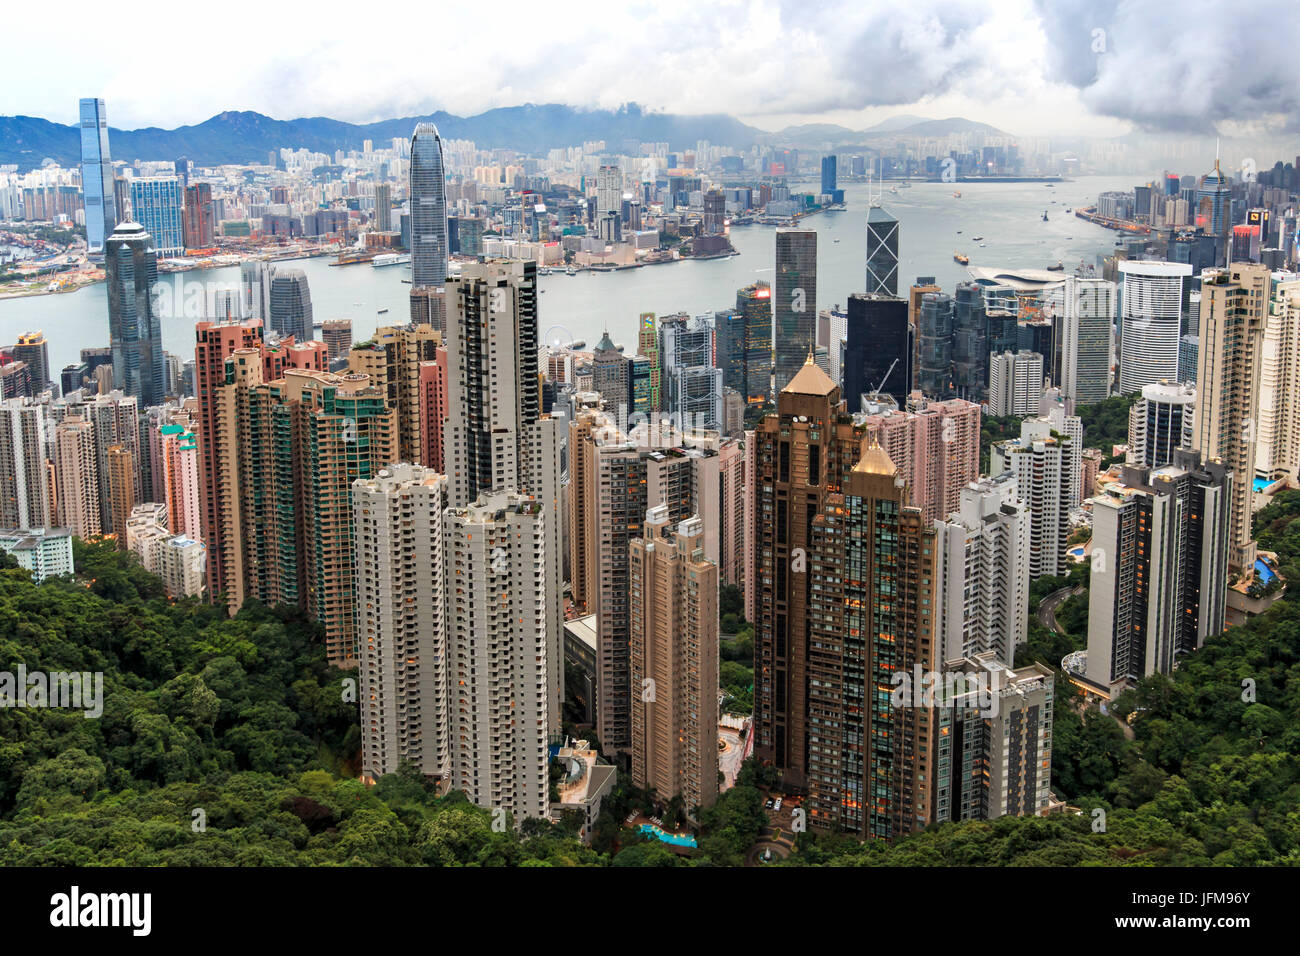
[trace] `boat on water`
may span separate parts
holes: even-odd
[[[1047,268],[1048,271],[1063,271],[1064,267],[1062,262],[1058,261],[1057,265],[1049,265]]]
[[[983,241],[984,237],[980,236],[976,236],[974,237],[973,237],[972,241],[979,242]]]
[[[962,195],[960,191],[956,191],[952,194],[954,199],[955,198],[961,198],[961,194]]]
[[[389,310],[388,308],[385,308],[377,310],[377,314],[382,315],[382,314],[386,314]]]
[[[954,250],[953,258],[956,263],[963,265],[968,265],[970,261],[969,257]]]
[[[576,275],[576,270],[572,267],[570,267],[565,270],[565,274],[568,276],[572,276]]]
[[[1042,216],[1042,221],[1049,221],[1048,213],[1045,209]]]
[[[392,253],[376,255],[372,261],[372,266],[378,268],[410,263],[411,259],[410,254]]]
[[[832,239],[833,243],[839,243],[841,239],[837,238]]]

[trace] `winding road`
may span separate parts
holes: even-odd
[[[1081,594],[1084,589],[1080,587],[1065,587],[1051,593],[1041,601],[1036,613],[1039,623],[1045,628],[1054,633],[1062,633],[1062,629],[1058,625],[1056,619],[1056,612],[1059,608],[1069,597]]]

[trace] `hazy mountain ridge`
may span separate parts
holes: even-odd
[[[699,140],[740,149],[757,143],[815,147],[825,144],[867,143],[878,138],[920,135],[939,136],[978,129],[997,134],[992,126],[958,118],[931,120],[906,115],[886,120],[866,130],[856,131],[833,124],[807,124],[769,133],[723,114],[687,115],[649,112],[632,103],[617,110],[590,110],[555,104],[497,108],[468,118],[444,112],[355,124],[320,116],[280,121],[253,111],[225,111],[200,123],[169,130],[156,127],[127,130],[110,128],[110,153],[115,160],[188,158],[199,165],[264,162],[271,148],[304,148],[318,152],[360,149],[367,138],[382,146],[395,137],[408,137],[418,122],[434,121],[445,139],[470,139],[483,148],[507,148],[533,154],[602,139],[612,151],[620,151],[623,141],[668,142],[672,150],[693,149]],[[66,167],[80,162],[78,127],[27,116],[0,116],[0,165],[15,164],[22,170],[38,167],[47,157]]]

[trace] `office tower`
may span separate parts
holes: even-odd
[[[1255,475],[1270,483],[1280,478],[1300,479],[1300,405],[1293,398],[1300,393],[1300,277],[1275,275],[1262,347]]]
[[[592,364],[593,390],[601,394],[605,409],[614,417],[621,429],[626,429],[630,391],[630,371],[628,361],[611,340],[607,330],[594,350]]]
[[[746,386],[745,339],[745,316],[741,312],[734,310],[721,310],[713,313],[713,325],[715,332],[715,364],[723,373],[723,388],[740,393]]]
[[[873,202],[867,214],[866,237],[866,281],[865,294],[893,297],[898,296],[899,222],[881,207]]]
[[[855,294],[849,296],[844,369],[844,393],[849,413],[859,412],[862,395],[892,395],[899,408],[906,408],[907,397],[913,389],[913,332],[908,320],[908,303],[898,298]]]
[[[185,249],[183,222],[183,196],[179,180],[173,176],[139,177],[131,180],[130,188],[133,219],[142,229],[153,237],[156,255],[166,258],[182,255]]]
[[[270,284],[276,272],[276,267],[268,262],[257,260],[245,260],[241,265],[241,275],[242,317],[261,320],[264,324],[269,322],[270,300]]]
[[[113,384],[127,395],[137,396],[143,406],[159,405],[165,400],[165,372],[163,360],[161,324],[164,317],[156,314],[154,292],[157,285],[157,264],[153,239],[138,222],[126,221],[119,224],[105,244],[105,262]]]
[[[1154,673],[1171,674],[1178,657],[1199,648],[1207,637],[1221,633],[1225,622],[1230,520],[1230,498],[1235,480],[1227,467],[1216,462],[1204,462],[1196,452],[1176,450],[1173,462],[1155,469],[1124,466],[1121,481],[1108,484],[1091,502],[1093,515],[1092,563],[1089,590],[1087,680],[1106,692]]]
[[[1196,190],[1197,207],[1195,225],[1209,235],[1214,237],[1216,242],[1216,263],[1223,263],[1227,254],[1227,236],[1232,223],[1231,206],[1231,186],[1216,157],[1214,169],[1200,178]]]
[[[57,524],[70,530],[74,536],[87,540],[101,534],[100,482],[96,456],[94,429],[92,422],[71,415],[55,426],[53,456],[57,508]]]
[[[268,346],[263,340],[261,319],[250,319],[234,324],[199,322],[196,326],[195,378],[198,409],[199,450],[202,476],[202,539],[207,549],[207,589],[210,600],[225,603],[233,613],[243,604],[246,595],[247,563],[244,549],[242,435],[248,424],[234,382],[237,370],[260,365],[262,381],[278,380],[288,368],[324,370],[326,351],[322,344]]]
[[[990,651],[956,660],[945,662],[943,699],[935,714],[940,725],[936,748],[934,782],[934,822],[995,819],[1004,816],[1036,816],[1046,811],[1053,800],[1050,785],[1054,715],[1054,674],[1038,662],[1016,671],[998,661]],[[951,681],[953,693],[949,695],[947,682]]]
[[[546,586],[548,660],[555,663],[550,669],[549,724],[558,733],[563,690],[561,577],[560,450],[559,421],[541,413],[536,264],[530,261],[494,261],[465,265],[457,282],[448,286],[448,412],[443,449],[451,482],[450,503],[462,508],[486,492],[510,489],[534,496],[544,510],[545,564],[541,577]]]
[[[649,391],[647,399],[651,411],[662,410],[662,372],[659,354],[658,339],[654,313],[642,313],[639,318],[638,343],[638,355],[646,358],[649,362]],[[770,331],[770,309],[768,326]]]
[[[392,232],[392,215],[391,186],[386,183],[378,183],[374,185],[375,229],[379,232]]]
[[[415,128],[411,142],[409,197],[411,223],[412,319],[418,323],[425,322],[440,330],[445,327],[445,290],[447,262],[449,254],[444,164],[442,142],[436,127],[433,123],[420,123]]]
[[[199,183],[192,185],[187,185],[184,190],[184,213],[183,232],[184,244],[187,249],[202,249],[210,247],[213,243],[215,235],[215,226],[213,216],[213,205],[211,184],[206,183]]]
[[[1197,372],[1199,341],[1196,335],[1183,335],[1179,341],[1178,364],[1178,381],[1195,384]]]
[[[1043,356],[1037,353],[1020,351],[990,355],[989,390],[989,410],[991,415],[997,417],[1007,416],[1024,417],[1033,414],[1038,408],[1044,384]]]
[[[35,583],[39,584],[52,577],[72,574],[74,570],[72,535],[68,529],[35,528],[31,529],[0,529],[0,549],[12,556],[20,567],[31,572]]]
[[[448,412],[447,382],[448,378],[448,353],[445,347],[437,346],[434,361],[421,361],[418,372],[419,394],[420,463],[440,473],[445,474],[444,433]]]
[[[942,661],[989,651],[1004,665],[1013,665],[1016,648],[1028,638],[1030,519],[1027,505],[1019,497],[1014,476],[1005,473],[996,477],[979,479],[961,490],[960,508],[936,524],[939,557],[936,635]]]
[[[205,549],[201,542],[169,530],[165,522],[166,510],[162,504],[151,502],[135,506],[126,518],[126,532],[119,540],[119,547],[129,550],[137,556],[145,570],[156,575],[162,580],[166,594],[171,598],[198,597],[202,592]]]
[[[0,400],[0,527],[19,530],[31,530],[55,526],[47,460],[55,458],[50,444],[46,405],[23,399]]]
[[[772,307],[771,288],[767,283],[761,281],[737,291],[736,310],[742,314],[744,328],[743,359],[745,372],[744,387],[739,389],[745,397],[747,403],[753,405],[764,405],[770,398],[773,361]]]
[[[1116,285],[1106,280],[1081,278],[1071,275],[1066,278],[1062,316],[1060,321],[1061,357],[1060,388],[1071,408],[1100,402],[1109,396],[1113,330],[1113,324],[1116,308]]]
[[[361,706],[362,776],[372,779],[397,772],[402,763],[409,764],[426,776],[444,782],[450,770],[451,737],[449,728],[448,639],[446,612],[447,565],[444,554],[443,514],[447,496],[447,478],[419,465],[397,464],[381,470],[372,478],[353,483],[352,514],[355,523],[358,662]]]
[[[81,146],[81,167],[88,252],[93,255],[102,254],[107,238],[113,233],[124,210],[118,209],[109,144],[105,100],[96,98],[83,98],[79,102]]]
[[[921,309],[925,295],[932,293],[941,293],[943,289],[935,283],[935,278],[931,276],[919,276],[909,290],[907,319],[911,333],[910,338],[913,352],[910,358],[912,370],[912,382],[918,381],[920,373],[920,350],[919,333],[921,322]]]
[[[612,164],[602,164],[599,168],[597,176],[596,195],[597,222],[609,213],[621,214],[622,186],[622,174],[618,165]]]
[[[916,411],[900,411],[895,407],[872,406],[857,421],[864,427],[867,440],[880,445],[908,485],[911,504],[921,510],[924,520],[931,522],[943,518],[960,507],[962,488],[979,477],[981,407],[959,398],[941,402],[929,401]]]
[[[940,399],[947,398],[953,393],[955,385],[952,373],[952,357],[954,301],[950,296],[940,293],[927,293],[922,298],[918,330],[919,350],[919,376],[915,385],[927,396]]]
[[[775,298],[773,302],[775,359],[775,387],[778,393],[801,368],[806,358],[815,347],[815,319],[817,315],[817,234],[814,230],[781,228],[776,231]]]
[[[346,357],[353,344],[352,321],[348,319],[334,319],[323,322],[320,340],[325,344],[331,362]]]
[[[756,428],[753,439],[757,463],[753,486],[753,565],[746,578],[754,580],[755,672],[755,756],[775,766],[786,786],[804,787],[808,780],[808,699],[807,664],[814,642],[810,604],[813,576],[807,560],[813,546],[813,518],[824,513],[834,495],[842,495],[845,476],[861,457],[862,429],[840,419],[840,390],[816,365],[806,364],[778,395],[776,414],[766,415]]]
[[[348,357],[348,367],[351,372],[369,375],[371,384],[385,392],[390,406],[397,414],[397,429],[399,440],[398,460],[409,463],[418,463],[423,460],[420,379],[421,363],[437,360],[437,348],[443,341],[441,334],[429,324],[379,327],[369,341],[350,350]]]
[[[705,315],[689,318],[683,315],[661,317],[659,324],[659,354],[664,411],[683,429],[704,428],[720,431],[722,427],[722,398],[724,374],[715,364],[715,328],[713,315]]]
[[[549,808],[547,729],[557,679],[549,673],[552,661],[562,669],[562,658],[551,656],[551,592],[542,569],[554,564],[545,549],[553,536],[545,529],[550,520],[549,508],[532,496],[493,490],[464,505],[453,505],[444,513],[444,556],[449,580],[446,607],[451,758],[450,787],[463,791],[473,804],[509,812],[517,827],[525,818],[547,818]]]
[[[956,396],[975,401],[983,400],[987,393],[987,377],[989,365],[989,349],[987,320],[982,287],[973,281],[957,284],[954,294],[952,361],[952,377]],[[933,284],[919,284],[912,287],[913,302],[918,292],[939,291]]]
[[[102,510],[110,521],[102,526],[103,532],[116,536],[118,550],[127,550],[126,523],[136,503],[137,461],[131,449],[119,444],[108,447],[106,455],[109,496]]]
[[[298,344],[314,340],[312,302],[306,273],[300,269],[288,268],[277,270],[271,280],[269,290],[269,328],[282,337],[293,337]]]
[[[832,154],[821,158],[821,195],[834,195],[838,187],[837,176],[837,157]]]
[[[725,234],[726,230],[725,195],[720,188],[714,187],[705,192],[703,198],[703,204],[702,227],[705,236],[720,236]]]
[[[1191,265],[1161,261],[1125,260],[1118,264],[1123,279],[1120,294],[1120,358],[1119,393],[1126,394],[1140,391],[1143,386],[1165,380],[1178,380],[1178,350],[1181,331],[1182,292],[1184,278],[1192,274]]]
[[[1257,434],[1259,423],[1259,399],[1264,331],[1268,314],[1271,276],[1267,266],[1234,262],[1229,268],[1203,271],[1199,331],[1198,400],[1193,447],[1206,459],[1222,461],[1233,473],[1229,523],[1229,564],[1240,570],[1253,569],[1256,548],[1251,525]],[[1283,401],[1295,401],[1289,395]]]
[[[1194,416],[1196,389],[1194,385],[1163,382],[1143,387],[1141,396],[1130,409],[1126,463],[1156,468],[1172,463],[1175,448],[1191,448],[1194,431]]]
[[[1079,469],[1080,443],[1045,419],[1027,419],[1022,423],[1020,439],[993,446],[991,474],[999,475],[1006,471],[1014,474],[1019,498],[1030,507],[1030,541],[1029,560],[1031,581],[1046,575],[1060,576],[1069,572],[1066,550],[1070,529],[1070,511],[1080,492]]]
[[[719,666],[718,567],[703,556],[701,519],[691,518],[670,529],[667,505],[661,504],[647,510],[642,537],[629,542],[629,599],[632,708],[632,778],[634,786],[653,790],[661,801],[680,796],[688,814],[698,820],[698,811],[713,805],[718,796],[718,670]]]
[[[25,363],[28,367],[34,394],[38,394],[48,389],[57,387],[49,376],[48,342],[41,331],[21,333],[11,351],[15,360]]]

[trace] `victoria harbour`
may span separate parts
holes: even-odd
[[[1114,233],[1065,212],[1095,202],[1098,193],[1123,187],[1130,177],[1089,176],[1048,187],[1041,183],[917,183],[881,197],[880,204],[900,221],[900,291],[921,276],[932,276],[947,289],[968,278],[966,268],[953,261],[954,251],[969,256],[971,266],[1041,269],[1061,262],[1069,271],[1114,248]],[[639,313],[702,312],[734,307],[736,290],[757,281],[772,281],[775,229],[764,225],[733,226],[729,237],[739,255],[718,259],[681,261],[609,272],[552,273],[540,277],[540,330],[546,343],[596,342],[607,328],[613,340],[633,352]],[[304,270],[308,278],[316,321],[351,318],[355,341],[363,341],[375,328],[407,321],[410,267],[333,266],[327,257],[281,262]],[[77,362],[79,349],[108,345],[102,282],[73,292],[0,300],[0,340],[11,340],[24,331],[40,329],[49,337],[52,369]],[[869,188],[865,183],[845,186],[846,210],[805,217],[799,226],[818,232],[818,309],[840,304],[864,286],[865,225]],[[160,286],[201,283],[208,289],[238,288],[239,269],[231,267],[160,276]],[[165,320],[162,345],[169,352],[188,358],[192,354],[195,314],[179,314]]]

